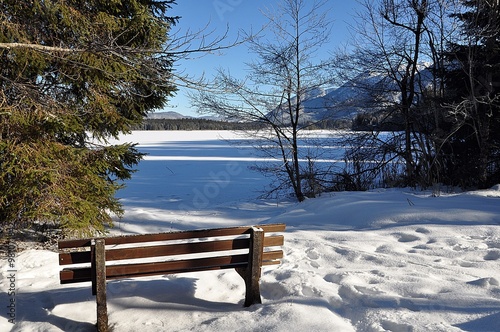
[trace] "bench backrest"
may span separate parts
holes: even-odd
[[[234,227],[213,229],[112,237],[103,238],[105,243],[106,279],[115,279],[166,274],[233,268],[246,268],[249,263],[249,252],[251,244],[250,234],[253,227]],[[67,267],[60,272],[60,283],[65,284],[92,281],[93,271],[94,239],[83,239],[59,241],[59,264]],[[283,235],[271,234],[285,231],[285,224],[256,225],[264,231],[261,266],[279,264],[283,254],[282,250],[274,247],[282,246],[284,242]]]

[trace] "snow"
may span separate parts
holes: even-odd
[[[263,267],[261,286],[263,304],[243,308],[244,282],[234,270],[224,270],[140,278],[108,282],[107,292],[109,320],[115,331],[368,331],[500,331],[500,185],[490,189],[459,193],[413,191],[409,189],[380,189],[367,192],[346,192],[332,193],[300,203],[284,200],[258,199],[259,192],[270,180],[248,169],[256,158],[247,144],[237,149],[228,142],[241,139],[231,132],[134,132],[120,141],[140,142],[139,149],[150,154],[139,164],[139,170],[120,193],[126,212],[109,233],[116,235],[282,222],[287,224],[282,265]],[[30,249],[16,253],[16,324],[9,323],[7,317],[9,275],[6,258],[2,258],[0,331],[93,331],[96,318],[95,298],[91,295],[90,284],[59,285],[57,252]]]

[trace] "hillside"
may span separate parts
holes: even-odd
[[[190,116],[186,116],[180,113],[172,111],[168,111],[166,112],[156,112],[148,114],[147,119],[152,119],[150,120],[157,119],[186,119],[191,118]]]
[[[324,122],[327,120],[339,123],[344,123],[347,121],[352,121],[358,116],[362,114],[371,114],[380,112],[400,101],[400,95],[396,85],[385,74],[377,73],[370,73],[366,72],[360,74],[336,88],[325,89],[315,88],[307,92],[303,102],[303,112],[301,115],[303,122],[308,123]],[[428,87],[432,82],[430,69],[428,71],[429,63],[421,66],[420,76],[422,81],[422,86]],[[280,112],[279,108],[275,112],[278,117]]]

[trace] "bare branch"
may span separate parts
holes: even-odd
[[[10,49],[27,48],[41,51],[50,52],[61,52],[65,53],[74,52],[83,52],[86,50],[80,49],[75,49],[59,47],[50,46],[37,44],[23,43],[0,43],[0,49]]]

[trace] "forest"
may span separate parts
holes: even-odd
[[[266,128],[265,124],[261,122],[240,122],[219,120],[215,120],[199,118],[185,118],[181,119],[144,119],[142,123],[132,126],[132,130],[237,130],[257,130]],[[361,120],[342,119],[330,120],[326,120],[309,123],[307,127],[308,130],[342,129],[364,130],[365,128],[360,125],[355,125]]]

